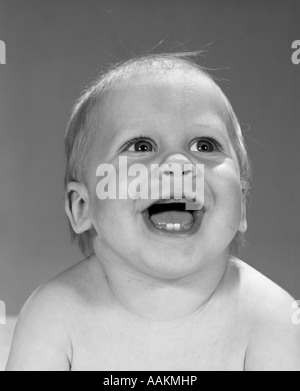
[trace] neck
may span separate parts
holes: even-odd
[[[227,267],[228,261],[217,262],[212,263],[198,273],[191,276],[178,279],[160,279],[148,276],[138,272],[117,267],[107,262],[103,262],[103,265],[107,280],[109,290],[115,304],[120,306],[129,314],[133,314],[141,318],[154,321],[173,321],[183,319],[191,316],[205,308],[221,283]]]

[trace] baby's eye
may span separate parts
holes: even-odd
[[[126,145],[122,148],[122,152],[126,151],[133,152],[152,152],[155,148],[155,144],[151,140],[143,138],[137,138],[135,139],[134,139],[125,144]]]
[[[221,146],[219,142],[213,138],[202,138],[193,142],[190,148],[191,151],[200,152],[210,153],[211,152],[220,151],[222,150]]]

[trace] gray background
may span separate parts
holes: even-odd
[[[96,76],[98,71],[117,60],[129,59],[131,52],[138,54],[165,39],[159,50],[208,49],[207,53],[201,64],[214,69],[213,75],[223,79],[220,84],[232,103],[242,124],[253,165],[255,183],[248,215],[249,228],[247,237],[250,244],[241,257],[290,292],[296,299],[300,299],[299,224],[300,113],[300,66],[291,64],[292,42],[300,38],[300,0],[119,0],[113,1],[97,0],[0,0],[0,37],[7,45],[7,65],[0,65],[0,299],[6,301],[8,314],[17,314],[30,293],[40,284],[81,259],[78,249],[71,246],[62,201],[62,190],[64,163],[63,148],[64,131],[73,102],[85,84]]]

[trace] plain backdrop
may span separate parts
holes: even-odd
[[[229,98],[241,122],[254,170],[254,185],[248,215],[248,247],[241,253],[241,258],[269,277],[291,293],[296,299],[300,299],[299,225],[300,157],[300,66],[291,64],[292,42],[300,38],[300,0],[33,0],[0,0],[0,39],[7,44],[7,64],[0,66],[0,299],[6,302],[8,314],[16,315],[30,294],[42,283],[81,259],[79,251],[71,245],[66,217],[63,208],[63,185],[64,163],[63,146],[64,132],[72,105],[83,87],[110,64],[149,50],[163,40],[157,51],[172,51],[206,49],[206,55],[199,63],[212,69],[211,73],[220,79],[219,83]]]

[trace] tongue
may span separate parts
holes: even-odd
[[[178,224],[189,224],[193,222],[193,216],[190,212],[182,211],[163,211],[165,212],[161,212],[153,214],[150,218],[154,223],[162,223],[169,224],[167,223]]]

